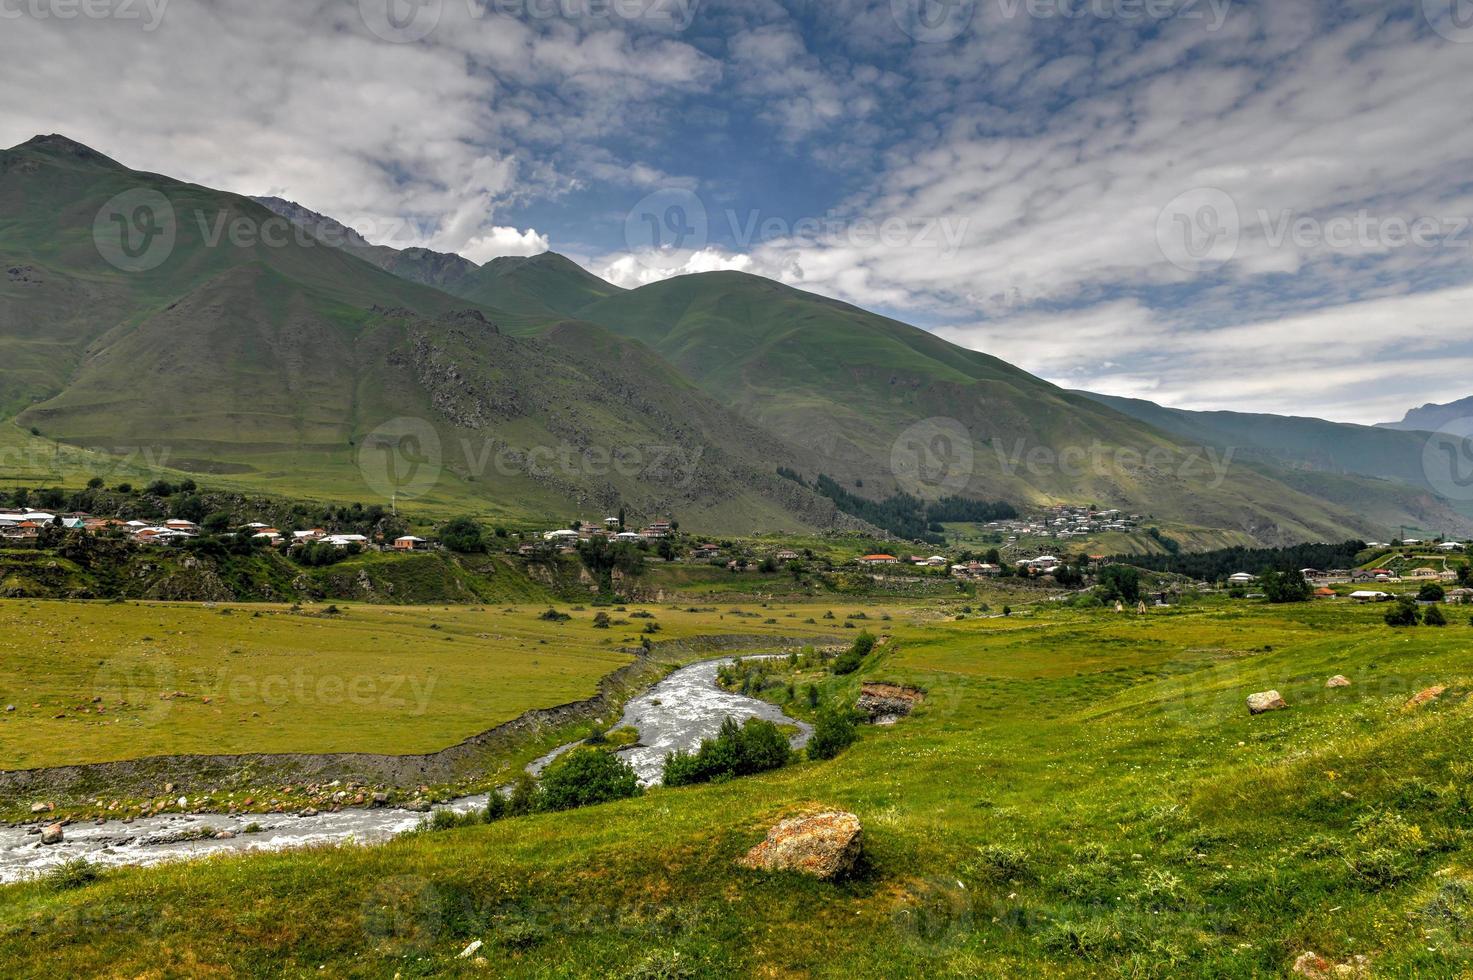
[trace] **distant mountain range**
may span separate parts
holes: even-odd
[[[267,489],[346,499],[377,499],[381,481],[364,480],[364,447],[407,418],[427,428],[442,479],[424,491],[423,504],[511,518],[596,513],[623,505],[640,514],[676,514],[687,526],[733,532],[861,527],[810,486],[820,473],[873,500],[904,492],[1006,500],[1021,508],[1054,503],[1096,503],[1269,543],[1385,535],[1401,524],[1461,534],[1473,526],[1417,478],[1412,437],[1390,430],[1218,413],[1186,413],[1063,390],[989,355],[958,347],[915,327],[759,277],[729,272],[692,275],[624,291],[553,253],[476,264],[456,255],[375,245],[331,218],[277,198],[250,199],[132,170],[66,138],[52,135],[0,154],[0,415],[59,441],[86,446],[170,445],[173,466]],[[144,269],[103,253],[119,195],[155,194],[175,216],[172,248]],[[283,217],[306,234],[268,242],[219,233],[236,222],[258,227]],[[641,465],[589,464],[630,446],[640,450]]]
[[[1427,404],[1419,408],[1411,409],[1400,422],[1379,423],[1382,428],[1405,430],[1436,431],[1445,429],[1464,435],[1473,434],[1473,396],[1445,404]]]

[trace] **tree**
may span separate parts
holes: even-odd
[[[1443,627],[1447,625],[1447,620],[1440,605],[1432,605],[1427,608],[1423,615],[1423,621],[1426,626]]]
[[[1429,582],[1422,585],[1420,589],[1417,597],[1419,601],[1439,603],[1444,601],[1446,597],[1446,593],[1443,587],[1436,583]]]
[[[1402,597],[1385,615],[1385,622],[1391,627],[1407,627],[1417,625],[1420,619],[1417,604],[1409,597]]]
[[[571,751],[558,758],[544,772],[541,779],[540,809],[558,811],[636,796],[641,792],[637,775],[629,763],[611,752],[586,748]]]
[[[100,477],[94,476],[87,481],[87,488],[95,490],[104,487],[104,480]]]
[[[824,760],[833,758],[855,741],[857,734],[852,712],[829,706],[820,713],[807,747],[807,753],[810,760]]]
[[[440,529],[438,536],[441,543],[449,550],[460,553],[478,553],[485,550],[485,533],[480,524],[468,517],[457,517],[450,521]]]
[[[1299,571],[1287,571],[1267,570],[1260,575],[1260,586],[1270,602],[1275,604],[1306,602],[1312,598],[1312,591],[1309,583]]]
[[[1099,574],[1099,586],[1106,600],[1118,600],[1128,604],[1134,604],[1140,600],[1140,570],[1132,566],[1116,564],[1105,567]]]
[[[862,665],[863,661],[872,651],[876,642],[875,637],[867,631],[862,631],[858,636],[849,650],[843,654],[834,662],[833,673],[837,675],[845,675],[853,673]]]
[[[630,577],[638,577],[645,572],[644,552],[631,543],[616,543],[602,537],[596,537],[579,543],[578,554],[585,567],[598,582],[601,593],[610,594],[613,590],[613,572],[617,570]]]

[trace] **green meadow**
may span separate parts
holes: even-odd
[[[0,906],[0,973],[133,975],[374,976],[1061,976],[1244,977],[1283,975],[1305,949],[1338,963],[1366,955],[1377,976],[1459,976],[1473,969],[1473,785],[1472,627],[1460,612],[1446,629],[1391,630],[1377,608],[1340,602],[1284,607],[1212,600],[1142,615],[1035,605],[1006,618],[907,612],[865,626],[891,636],[854,675],[822,679],[822,698],[851,702],[864,679],[914,683],[929,692],[915,714],[892,727],[868,729],[839,758],[714,785],[665,790],[594,808],[413,835],[379,847],[327,849],[105,872],[93,883],[42,881],[5,888]],[[849,808],[864,821],[866,858],[854,878],[833,884],[739,870],[733,862],[779,818],[815,807]],[[1270,687],[1283,693],[1289,709],[1250,718],[1244,697]],[[1420,708],[1408,706],[1413,694],[1435,684],[1449,689]],[[1326,689],[1333,674],[1349,676],[1352,688]],[[481,961],[457,955],[479,939]]]
[[[0,770],[167,755],[351,751],[399,754],[434,752],[538,707],[549,707],[593,696],[600,678],[629,663],[645,635],[657,641],[730,633],[799,637],[824,631],[776,608],[748,614],[734,607],[695,612],[669,608],[607,609],[616,625],[598,630],[592,623],[597,610],[560,607],[568,621],[543,620],[547,605],[388,607],[348,604],[299,607],[265,604],[128,603],[0,600],[0,704],[16,707],[0,715]],[[642,633],[647,623],[658,624],[658,633]],[[627,618],[646,610],[654,619]]]

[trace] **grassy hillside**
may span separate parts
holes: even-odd
[[[1245,531],[1261,541],[1333,537],[1362,524],[1348,509],[1313,498],[1249,469],[1232,467],[1223,475],[1163,432],[1079,395],[1065,391],[985,354],[959,348],[923,330],[755,276],[724,272],[681,277],[610,297],[582,309],[578,315],[643,342],[667,358],[705,390],[810,453],[803,472],[825,471],[877,497],[901,488],[916,492],[915,474],[906,469],[919,454],[925,463],[936,433],[965,432],[970,458],[959,466],[963,490],[983,498],[1034,504],[1089,502],[1133,509],[1191,524]]]
[[[142,445],[166,451],[168,468],[225,477],[236,485],[307,497],[384,502],[395,497],[437,513],[469,509],[494,518],[565,520],[568,513],[626,505],[634,516],[678,515],[724,531],[831,526],[837,519],[831,503],[778,479],[773,471],[795,452],[726,410],[658,361],[615,337],[595,338],[591,326],[538,339],[508,337],[497,328],[498,311],[386,272],[348,250],[320,242],[249,199],[134,171],[61,137],[43,137],[0,155],[0,265],[25,271],[0,282],[0,413],[19,411],[19,425],[53,441],[126,455]],[[94,237],[94,221],[109,200],[124,192],[153,194],[155,225],[171,211],[177,238],[153,267],[129,271],[105,260]],[[492,263],[486,272],[514,293],[555,301],[546,283],[548,260]]]
[[[1319,419],[1232,412],[1194,412],[1164,407],[1149,401],[1080,393],[1176,436],[1198,444],[1234,448],[1239,459],[1254,465],[1261,471],[1304,492],[1355,510],[1384,527],[1441,528],[1452,534],[1473,534],[1473,508],[1441,497],[1429,483],[1424,461],[1426,433],[1331,422]]]
[[[1305,949],[1338,963],[1366,955],[1376,976],[1459,976],[1473,968],[1473,812],[1465,747],[1473,731],[1467,625],[1396,633],[1380,623],[1378,609],[1324,603],[1291,608],[1216,603],[1141,616],[1057,609],[1003,619],[895,624],[896,643],[853,678],[825,680],[825,696],[851,700],[862,677],[920,684],[930,692],[916,715],[891,728],[870,730],[838,759],[697,789],[659,790],[623,803],[406,838],[383,847],[330,849],[105,873],[99,882],[69,889],[44,882],[6,888],[0,908],[0,962],[6,972],[172,973],[685,977],[731,975],[1248,977],[1284,975]],[[778,818],[816,806],[850,808],[864,821],[867,860],[857,878],[837,885],[743,871],[733,863]],[[1250,719],[1243,697],[1272,686],[1289,700],[1289,710]],[[1441,699],[1409,709],[1410,696],[1432,683],[1451,685]],[[1351,689],[1327,691],[1324,679],[1339,672],[1353,678]],[[485,962],[456,958],[475,939]]]

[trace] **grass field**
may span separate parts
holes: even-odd
[[[1214,601],[1141,616],[1040,607],[1005,619],[893,619],[894,641],[853,676],[826,680],[825,696],[850,699],[863,678],[916,682],[930,691],[917,714],[892,728],[871,730],[838,759],[706,787],[658,791],[615,805],[404,838],[383,847],[283,854],[109,873],[82,889],[37,882],[5,889],[0,904],[0,973],[49,972],[354,976],[514,975],[519,976],[1279,976],[1308,948],[1337,962],[1368,955],[1377,976],[1462,976],[1473,967],[1473,765],[1468,759],[1473,642],[1464,616],[1447,629],[1389,630],[1375,608],[1326,603],[1286,608]],[[816,805],[853,809],[865,823],[867,865],[842,885],[740,871],[732,863],[776,818]],[[1291,708],[1250,719],[1243,697],[1273,686]],[[1436,682],[1450,689],[1425,707],[1408,708],[1410,695]],[[486,965],[455,958],[479,938]],[[1327,691],[1324,679],[1342,672],[1355,684]]]
[[[658,607],[655,620],[633,619],[607,630],[592,627],[595,610],[563,608],[570,622],[542,621],[546,606],[486,607],[384,607],[343,604],[341,615],[324,614],[325,606],[226,605],[28,601],[0,601],[0,705],[15,705],[16,711],[0,713],[0,770],[118,760],[161,754],[360,751],[397,754],[420,753],[441,749],[536,707],[548,707],[592,696],[600,678],[634,659],[617,648],[639,645],[645,622],[660,624],[653,641],[721,633],[800,635],[823,632],[788,607],[736,614],[730,606],[697,613]],[[617,622],[628,615],[608,609]]]

